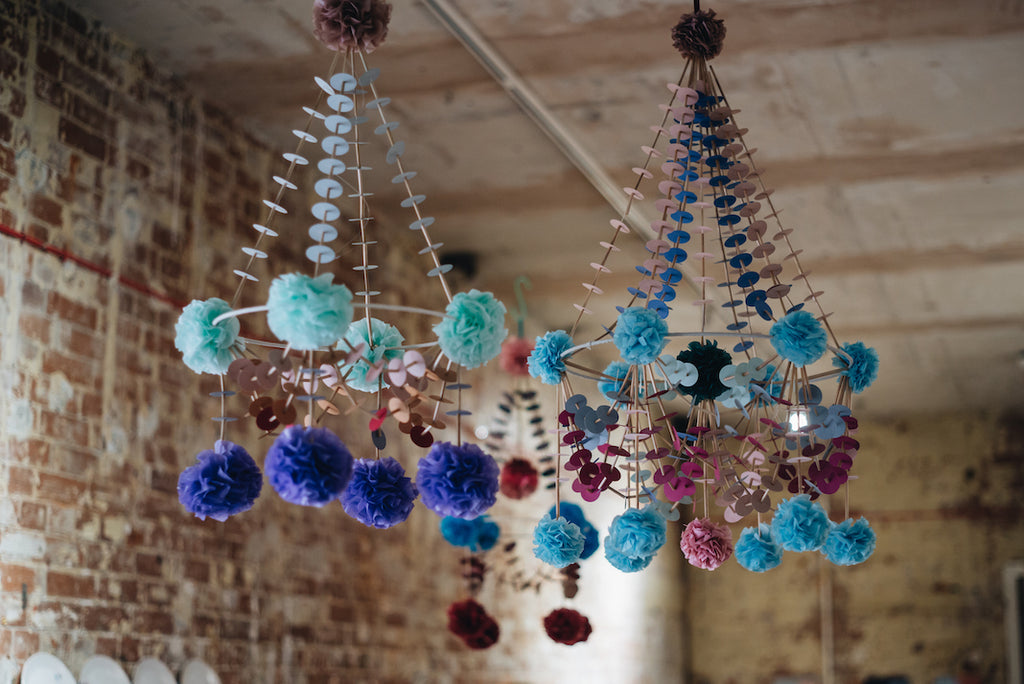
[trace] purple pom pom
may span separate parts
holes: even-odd
[[[197,455],[198,463],[185,469],[178,479],[178,499],[186,509],[202,520],[209,517],[222,522],[232,515],[249,510],[259,495],[262,487],[262,474],[255,461],[243,447],[228,441],[217,440],[214,450],[204,450]]]
[[[415,499],[418,495],[417,489],[398,461],[393,458],[388,457],[380,459],[359,459],[355,463],[351,480],[341,497],[341,502],[346,513],[365,525],[381,529],[386,529],[406,520],[413,508]]]
[[[352,475],[353,457],[343,442],[327,428],[308,428],[293,425],[285,429],[270,448],[265,459],[265,468],[272,487],[287,502],[299,505],[322,507],[342,494]]]
[[[495,503],[499,484],[499,468],[492,457],[473,444],[455,445],[448,442],[436,442],[425,457],[420,460],[416,480],[425,506],[439,515],[470,519],[475,518],[483,513]]]

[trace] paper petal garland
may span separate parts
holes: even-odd
[[[201,520],[209,517],[221,522],[226,521],[228,517],[249,510],[262,490],[262,473],[254,460],[242,446],[223,440],[217,440],[214,450],[201,451],[197,457],[198,463],[187,468],[180,474],[177,487],[179,500],[186,509]]]
[[[424,505],[439,515],[470,519],[475,518],[483,513],[495,503],[499,484],[499,468],[492,457],[473,444],[456,445],[448,442],[436,442],[419,462],[416,480]]]
[[[183,353],[183,362],[196,373],[220,374],[225,372],[234,359],[233,350],[244,351],[244,346],[238,339],[241,323],[235,318],[228,318],[214,325],[213,320],[232,309],[223,299],[213,298],[206,300],[194,300],[184,308],[175,326],[175,348]]]
[[[508,332],[504,326],[505,306],[490,293],[473,289],[466,293],[457,293],[446,308],[446,319],[433,327],[444,354],[456,363],[468,369],[472,369],[488,362],[499,354],[502,343]]]
[[[275,278],[270,287],[267,304],[267,322],[274,335],[290,344],[296,350],[313,350],[335,344],[346,332],[352,321],[353,311],[351,303],[352,295],[346,286],[332,284],[333,274],[328,273],[315,277],[289,272]]]
[[[378,459],[360,459],[355,462],[351,479],[341,497],[341,502],[346,513],[365,525],[380,529],[389,528],[406,520],[413,509],[418,491],[400,463],[394,458],[386,457]]]
[[[280,434],[268,451],[265,463],[266,472],[272,487],[287,502],[299,505],[321,507],[340,496],[347,486],[352,474],[353,458],[345,444],[328,429],[290,426]]]

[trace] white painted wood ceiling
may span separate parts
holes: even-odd
[[[833,327],[841,340],[864,340],[882,356],[882,376],[857,407],[870,413],[1021,407],[1024,397],[1024,2],[1008,0],[705,0],[727,23],[725,50],[713,63],[756,156],[817,289],[822,289]],[[368,59],[383,72],[378,84],[402,126],[408,167],[420,171],[415,190],[427,194],[437,240],[479,254],[479,272],[471,284],[511,300],[511,282],[524,273],[533,281],[528,334],[571,325],[590,261],[599,258],[612,209],[498,85],[419,3],[396,0],[388,41]],[[677,80],[683,62],[671,45],[670,28],[693,3],[659,0],[452,0],[620,184],[628,184],[667,93],[664,83]],[[302,0],[82,0],[72,4],[148,51],[156,63],[188,80],[197,94],[234,115],[255,135],[285,150],[293,147],[289,134],[316,90],[311,78],[326,71],[332,57],[310,34],[311,1]],[[620,275],[605,282],[607,291],[623,291],[642,252],[638,242],[616,261]]]

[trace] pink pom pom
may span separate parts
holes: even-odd
[[[314,35],[330,49],[344,51],[349,49],[358,50],[370,53],[383,42],[387,34],[391,11],[391,5],[383,0],[314,0]]]
[[[513,376],[529,376],[528,359],[534,347],[533,342],[521,337],[509,336],[502,345],[499,356],[499,362],[501,369]]]
[[[731,530],[726,525],[713,522],[708,518],[692,520],[681,535],[680,547],[685,557],[690,564],[696,567],[707,570],[715,570],[732,555],[733,549]]]

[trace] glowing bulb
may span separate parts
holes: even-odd
[[[489,436],[490,432],[487,426],[483,425],[479,425],[475,427],[474,433],[477,439],[482,440],[486,439]]]

